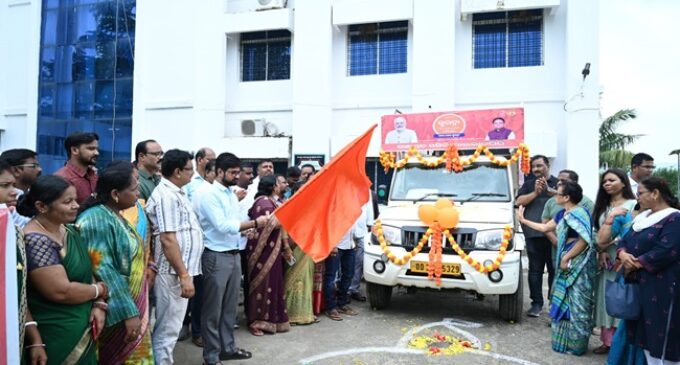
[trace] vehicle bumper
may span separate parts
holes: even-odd
[[[478,272],[469,265],[457,255],[442,255],[442,263],[456,263],[461,265],[461,276],[454,277],[448,276],[441,276],[441,286],[437,286],[434,280],[428,280],[427,276],[418,276],[409,272],[410,264],[399,266],[387,261],[385,271],[381,273],[377,273],[374,268],[374,262],[384,258],[381,248],[375,245],[366,245],[364,255],[364,277],[367,282],[388,286],[398,286],[440,289],[459,289],[472,291],[482,294],[512,294],[516,292],[521,274],[520,269],[521,251],[513,251],[507,253],[500,267],[503,276],[500,282],[495,283],[490,280],[488,274]],[[487,260],[493,260],[499,252],[493,251],[472,251],[469,256],[482,263]],[[420,253],[411,260],[423,262],[429,262],[428,254]],[[398,256],[403,256],[406,252],[403,248],[391,247],[392,252]]]

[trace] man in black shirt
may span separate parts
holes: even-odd
[[[527,315],[531,317],[538,317],[542,310],[543,303],[542,288],[544,269],[547,265],[549,285],[551,289],[555,271],[551,257],[551,243],[543,233],[522,225],[523,232],[526,239],[527,254],[529,261],[528,281],[532,303]],[[516,204],[526,206],[525,217],[530,221],[541,223],[541,218],[544,207],[549,198],[556,194],[556,187],[558,180],[554,176],[550,175],[548,158],[542,155],[536,155],[531,158],[531,166],[535,179],[526,181],[519,190],[516,200]]]

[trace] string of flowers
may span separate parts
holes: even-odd
[[[471,165],[480,157],[483,152],[492,163],[504,167],[520,161],[520,170],[527,175],[530,171],[530,157],[528,145],[521,143],[509,159],[503,160],[498,159],[491,151],[488,147],[480,144],[476,149],[472,155],[465,158],[460,157],[458,149],[454,144],[450,144],[447,149],[442,155],[435,158],[427,158],[418,151],[414,147],[410,147],[406,152],[405,157],[397,161],[395,153],[383,151],[380,150],[379,159],[386,172],[390,169],[399,169],[404,167],[412,157],[417,159],[420,163],[428,167],[433,168],[438,166],[443,163],[446,163],[446,169],[450,172],[461,172],[465,166]]]
[[[374,226],[374,230],[378,239],[378,241],[384,253],[391,262],[397,265],[402,266],[409,262],[413,257],[417,255],[428,241],[433,232],[431,228],[427,230],[416,246],[412,251],[408,252],[402,257],[398,257],[393,253],[392,253],[387,244],[384,237],[381,221],[376,219]]]
[[[455,241],[448,229],[443,232],[447,238],[455,252],[474,269],[481,273],[488,273],[496,270],[499,268],[505,257],[510,238],[512,237],[512,227],[508,225],[504,227],[504,230],[501,245],[497,256],[491,265],[484,266],[478,261],[474,259],[464,252]]]
[[[441,285],[442,263],[442,230],[440,224],[434,224],[433,230],[430,251],[429,250],[428,271],[428,280],[435,280],[437,285],[440,286]]]

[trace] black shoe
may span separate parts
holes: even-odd
[[[223,361],[234,360],[246,360],[251,358],[252,356],[251,352],[247,351],[246,350],[237,348],[235,352],[229,354],[227,353],[220,353],[219,358],[219,359]]]
[[[542,310],[542,306],[533,304],[531,307],[527,312],[527,316],[536,318],[540,316]]]
[[[358,292],[356,292],[350,294],[351,299],[355,300],[359,302],[364,302],[367,300],[366,296],[365,296]]]

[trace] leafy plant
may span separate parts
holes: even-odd
[[[618,127],[625,121],[637,118],[637,112],[633,109],[622,109],[605,119],[600,126],[599,131],[599,155],[600,167],[604,169],[617,167],[616,168],[627,169],[630,165],[630,161],[633,155],[632,152],[626,150],[626,147],[643,135],[632,135],[621,133],[617,131]]]

